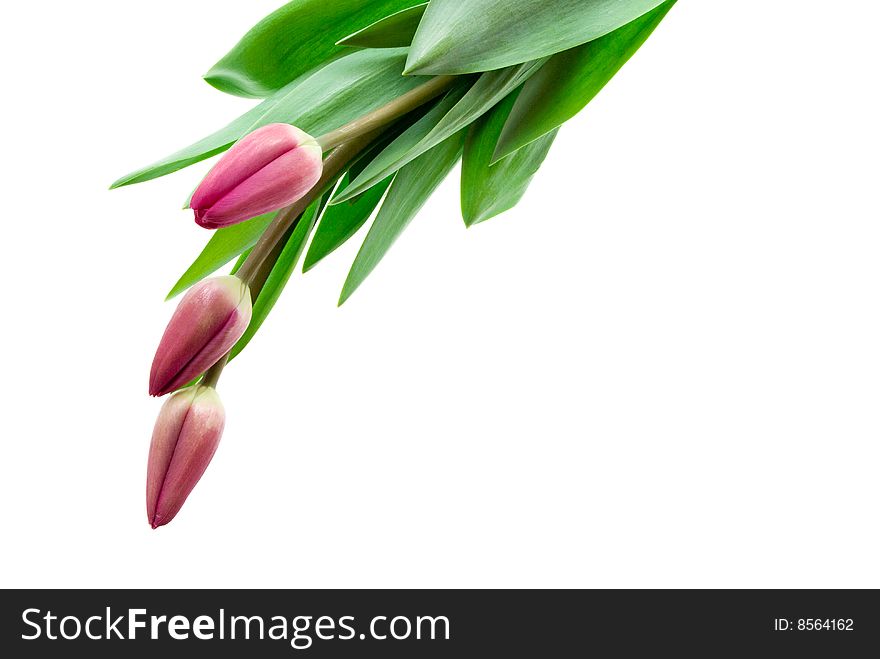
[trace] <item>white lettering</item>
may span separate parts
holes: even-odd
[[[116,637],[121,640],[125,638],[117,627],[123,621],[123,616],[120,616],[111,623],[112,616],[110,607],[106,607],[106,637],[109,641],[111,637],[111,632],[116,634]]]
[[[86,635],[89,639],[94,640],[101,640],[101,636],[93,635],[91,632],[91,623],[94,621],[100,621],[102,619],[98,616],[93,616],[88,618],[85,625]]]
[[[67,640],[73,640],[79,637],[81,633],[81,624],[78,618],[70,616],[66,616],[60,622],[60,632],[62,637]],[[75,633],[71,635],[65,633],[65,623],[70,622],[75,623]]]
[[[183,616],[173,616],[168,622],[169,635],[176,640],[185,640],[189,638],[189,620]]]
[[[22,634],[22,640],[34,640],[40,637],[42,629],[39,625],[28,619],[28,615],[31,613],[40,613],[40,609],[26,609],[22,614],[22,619],[24,623],[31,626],[36,630],[36,634],[29,636]]]
[[[193,632],[198,639],[203,640],[211,640],[214,636],[214,620],[207,616],[198,616],[193,623]]]
[[[146,622],[139,620],[139,616],[146,615],[146,609],[129,609],[129,627],[128,636],[129,640],[135,640],[137,637],[137,629],[146,627]]]

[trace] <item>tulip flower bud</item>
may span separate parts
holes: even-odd
[[[154,428],[148,462],[146,497],[148,520],[153,529],[167,524],[174,518],[205,471],[213,456],[221,438],[225,421],[224,409],[215,388],[200,386],[195,386],[176,393],[166,401],[161,410]]]
[[[289,205],[303,197],[320,179],[322,172],[322,149],[313,137],[295,127],[285,124],[270,124],[251,133],[239,141],[224,155],[198,187],[190,204],[195,213],[195,220],[201,226],[211,229],[228,226]]]
[[[153,361],[150,377],[149,392],[151,396],[162,396],[183,386],[212,366],[230,350],[241,337],[247,328],[252,314],[252,303],[249,288],[243,281],[233,275],[204,280],[192,287],[183,297],[166,329]]]

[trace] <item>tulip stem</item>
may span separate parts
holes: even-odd
[[[307,208],[316,200],[328,191],[346,166],[376,138],[376,130],[357,136],[334,149],[324,160],[322,177],[305,196],[293,204],[279,211],[236,274],[249,288],[252,301],[256,300],[268,277],[271,267],[270,261],[276,260],[290,229],[298,222]],[[230,357],[228,353],[205,372],[200,385],[215,388]]]
[[[221,374],[229,359],[230,353],[226,353],[219,361],[206,371],[201,382],[199,384],[207,387],[216,388],[217,383]]]
[[[427,82],[409,91],[381,107],[366,114],[339,128],[317,138],[317,142],[325,152],[335,147],[348,142],[353,139],[374,131],[392,122],[440,95],[451,87],[456,77],[444,75],[434,77]]]

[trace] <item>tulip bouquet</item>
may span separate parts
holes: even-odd
[[[204,78],[221,92],[263,100],[230,124],[170,156],[119,179],[114,188],[154,179],[224,153],[187,202],[197,224],[213,232],[206,246],[167,296],[184,294],[159,345],[150,373],[149,394],[168,397],[153,431],[147,475],[147,519],[154,529],[172,521],[208,465],[223,433],[224,411],[215,390],[222,371],[245,347],[263,323],[301,259],[305,273],[374,218],[341,291],[340,305],[360,286],[444,178],[461,159],[461,211],[467,227],[489,219],[515,206],[547,155],[561,125],[584,108],[647,39],[676,0],[364,0],[293,0],[257,24]],[[230,275],[215,277],[217,271],[237,258]]]

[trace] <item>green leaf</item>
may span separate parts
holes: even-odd
[[[555,130],[492,166],[492,158],[498,138],[518,96],[518,92],[514,92],[487,114],[474,123],[468,133],[463,153],[461,187],[461,204],[464,221],[468,227],[487,220],[515,206],[525,193],[534,175],[540,167],[549,151],[557,132]]]
[[[398,171],[384,202],[354,262],[343,287],[339,302],[343,304],[375,268],[396,240],[409,224],[436,188],[444,179],[461,157],[464,139],[464,131],[460,131],[423,154]]]
[[[469,90],[462,97],[460,88],[453,89],[443,101],[393,143],[368,166],[332,203],[339,203],[354,197],[461,130],[485,113],[538,70],[545,60],[541,60],[482,74]],[[449,108],[450,103],[457,98],[461,98]],[[439,119],[437,115],[448,109]]]
[[[548,56],[598,38],[637,18],[661,4],[664,0],[539,0],[432,0],[413,40],[407,64],[407,73],[430,74],[460,74],[492,70]]]
[[[553,56],[541,70],[527,82],[515,105],[500,137],[494,159],[503,158],[560,126],[579,112],[591,101],[647,39],[675,3],[675,0],[669,0],[638,19],[600,38],[578,47]]]
[[[337,205],[333,205],[327,208],[321,219],[304,261],[303,271],[306,272],[352,237],[366,222],[377,206],[391,183],[391,176],[354,199]],[[340,187],[348,184],[348,175],[345,176]]]
[[[380,182],[418,156],[414,151],[431,132],[442,118],[461,100],[467,90],[466,85],[458,85],[452,89],[424,115],[364,165],[351,182],[337,193],[331,201],[331,205],[348,202]]]
[[[383,130],[367,149],[358,154],[352,161],[347,172],[349,181],[356,179],[372,161],[390,145],[435,107],[443,98],[431,101],[409,113]],[[341,186],[334,193],[338,194],[345,186]]]
[[[512,91],[524,83],[542,67],[547,59],[542,59],[482,74],[474,85],[470,88],[465,96],[449,111],[419,145],[421,149],[426,150],[438,144],[467,126],[487,112]]]
[[[116,181],[111,188],[142,182],[166,175],[224,151],[240,138],[264,125],[281,122],[290,123],[316,136],[343,125],[390,101],[424,82],[424,78],[401,75],[406,49],[371,49],[354,52],[329,64],[311,75],[295,81],[224,128],[186,148]]]
[[[426,8],[429,3],[425,3],[398,12],[352,34],[339,41],[337,45],[356,47],[375,48],[405,47],[410,45]]]
[[[420,0],[293,0],[261,21],[244,36],[239,43],[204,76],[207,82],[221,91],[245,97],[265,98],[316,67],[343,53],[345,48],[335,45],[337,41],[356,30],[400,10],[419,4]]]
[[[295,269],[313,228],[326,202],[328,195],[324,195],[308,207],[292,230],[284,247],[266,281],[253,304],[252,318],[246,331],[230,352],[230,360],[235,358],[247,345],[259,330],[276,303]]]
[[[214,232],[204,249],[178,281],[167,295],[166,300],[172,298],[213,273],[254,245],[274,218],[277,212],[272,212],[235,225],[218,229]]]
[[[241,116],[226,127],[163,159],[120,178],[111,185],[110,190],[164,176],[214,156],[226,150],[238,139],[246,134],[247,130],[259,117],[262,111],[259,106]]]

